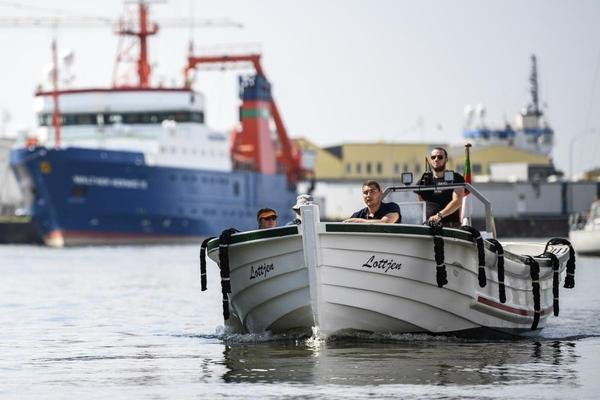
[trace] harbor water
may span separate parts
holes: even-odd
[[[216,265],[209,264],[208,292],[200,292],[198,246],[96,247],[53,249],[36,246],[7,246],[0,248],[0,399],[93,398],[233,398],[287,399],[298,398],[487,398],[491,399],[522,398],[532,399],[597,398],[600,388],[600,258],[578,257],[575,290],[560,290],[560,317],[549,317],[547,326],[537,338],[514,341],[484,341],[425,335],[361,335],[329,341],[265,335],[228,335],[223,333],[221,296]]]

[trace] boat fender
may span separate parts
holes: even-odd
[[[565,245],[569,247],[569,258],[566,265],[567,274],[565,278],[564,287],[569,289],[574,288],[575,284],[575,279],[574,281],[575,273],[575,259],[576,261],[575,252],[571,243],[567,239],[561,238],[551,238],[547,243],[543,252],[546,253],[549,246],[552,245]]]
[[[503,248],[499,241],[495,239],[487,239],[492,245],[492,251],[495,251],[497,254],[497,258],[496,265],[498,277],[499,291],[499,299],[501,303],[505,303],[506,301],[505,285],[504,280],[505,279],[504,272],[504,254]]]
[[[559,316],[559,271],[560,263],[557,256],[553,253],[549,252],[546,252],[541,255],[541,257],[550,258],[553,270],[553,310],[554,316]]]
[[[447,273],[445,263],[444,246],[444,242],[441,234],[442,232],[442,225],[434,223],[429,223],[434,243],[434,253],[436,265],[436,280],[438,287],[442,287],[448,283],[447,277]]]
[[[473,242],[477,247],[478,259],[478,279],[480,287],[485,287],[487,282],[485,272],[485,256],[483,240],[479,231],[472,227],[467,225],[464,225],[459,228],[470,233],[471,233]]]
[[[532,290],[534,302],[534,317],[532,325],[531,330],[537,329],[540,317],[541,312],[540,299],[540,287],[539,276],[540,268],[538,263],[533,257],[525,255],[526,259],[525,263],[530,266],[530,275],[532,282]]]
[[[209,241],[215,238],[216,237],[208,237],[202,242],[200,250],[200,265],[201,287],[201,291],[205,291],[207,290],[207,286],[206,263],[206,251],[207,245]]]
[[[223,300],[223,314],[224,320],[228,320],[230,315],[229,310],[229,301],[228,294],[231,293],[230,273],[229,262],[229,246],[231,243],[231,235],[239,231],[233,228],[230,228],[223,231],[219,237],[219,261],[221,281],[221,285]]]

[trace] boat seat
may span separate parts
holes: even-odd
[[[545,247],[545,243],[517,242],[503,242],[502,245],[504,250],[510,252],[514,254],[525,255],[537,255],[543,253]]]

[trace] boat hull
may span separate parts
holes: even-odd
[[[590,230],[574,230],[570,231],[569,235],[569,239],[575,249],[579,254],[591,255],[600,255],[600,229]]]
[[[534,330],[534,305],[530,269],[523,254],[542,254],[545,246],[538,244],[507,244],[505,254],[505,304],[499,300],[499,286],[496,255],[487,241],[485,248],[486,287],[479,287],[477,250],[470,233],[454,229],[443,229],[444,251],[448,283],[442,288],[437,286],[433,239],[429,227],[414,225],[374,225],[327,223],[315,222],[312,229],[309,223],[303,222],[298,233],[287,238],[286,246],[282,246],[282,238],[274,239],[262,235],[274,235],[280,228],[243,237],[242,233],[229,248],[232,292],[230,296],[232,314],[240,321],[239,329],[243,332],[257,333],[268,331],[276,333],[285,332],[291,327],[309,332],[314,324],[324,336],[342,335],[350,331],[362,331],[382,333],[420,333],[496,336],[534,335],[544,326],[553,306],[552,281],[553,272],[549,259],[536,257],[540,267],[540,318]],[[250,285],[252,267],[259,265],[272,265],[273,274],[260,277],[258,284]],[[550,250],[557,255],[562,273],[568,256],[568,247],[551,245]],[[209,243],[209,256],[218,262],[218,240]],[[291,310],[302,310],[304,318],[295,321]],[[290,316],[285,324],[279,323],[283,315]],[[301,287],[302,296],[291,296]],[[511,253],[513,249],[522,254]],[[261,323],[256,323],[258,314]]]
[[[39,147],[31,149],[20,149],[12,151],[11,162],[30,207],[32,220],[47,244],[56,246],[69,245],[151,243],[176,243],[195,242],[207,236],[214,236],[230,226],[244,231],[256,227],[256,210],[266,205],[278,210],[282,219],[293,218],[289,207],[295,200],[295,190],[289,188],[283,175],[269,175],[252,172],[229,172],[153,166],[147,164],[142,153],[75,148],[53,149]],[[275,198],[270,194],[274,191],[280,194]]]
[[[230,271],[231,292],[229,296],[231,320],[229,324],[242,332],[257,333],[268,331],[279,333],[293,331],[307,334],[315,323],[310,303],[308,271],[304,264],[301,237],[296,226],[285,227],[252,232],[236,235],[228,250]],[[218,261],[219,249],[213,246],[208,255]]]
[[[506,303],[500,303],[495,253],[486,248],[486,287],[479,287],[477,249],[464,232],[451,229],[445,230],[444,244],[445,266],[449,282],[442,288],[438,288],[432,238],[426,227],[416,226],[395,227],[395,231],[364,234],[364,226],[356,226],[327,224],[321,240],[322,262],[319,267],[319,330],[326,334],[355,329],[383,333],[389,332],[404,333],[422,332],[435,333],[455,333],[485,328],[510,335],[530,332],[533,319],[533,299],[528,266],[515,257],[505,258],[505,273]],[[544,328],[548,314],[552,311],[552,272],[550,268],[543,268],[540,279],[542,283],[541,296],[542,312],[537,328]]]

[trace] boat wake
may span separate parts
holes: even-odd
[[[383,344],[400,343],[468,343],[517,341],[526,342],[559,342],[576,341],[593,338],[600,338],[600,333],[583,333],[553,332],[553,334],[527,337],[516,337],[509,339],[477,337],[468,337],[449,335],[437,335],[425,333],[376,333],[360,331],[346,331],[326,338],[320,335],[317,328],[313,328],[312,335],[305,332],[293,332],[282,334],[275,334],[268,332],[247,334],[230,332],[222,326],[218,326],[214,333],[194,334],[173,334],[168,336],[202,339],[209,341],[220,342],[227,345],[275,343],[287,343],[302,344],[312,347],[317,347],[323,344],[346,344],[353,343],[372,344],[379,343]]]

